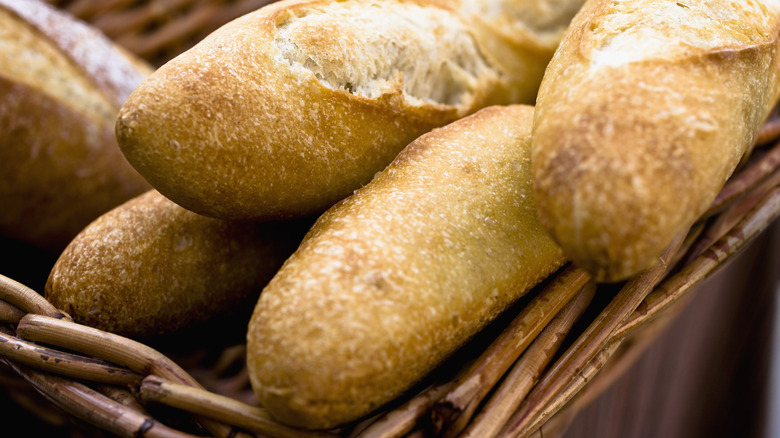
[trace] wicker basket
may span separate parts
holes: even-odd
[[[560,436],[577,413],[622,374],[625,369],[682,309],[695,285],[708,277],[780,216],[780,144],[773,145],[780,134],[780,114],[773,114],[764,126],[750,160],[734,175],[708,212],[666,252],[661,263],[647,273],[618,285],[593,285],[585,273],[569,265],[542,284],[412,392],[373,417],[334,431],[312,433],[291,429],[274,422],[257,403],[248,382],[243,345],[219,345],[207,348],[159,349],[72,322],[33,289],[0,275],[0,365],[1,386],[11,403],[5,409],[21,421],[31,418],[48,434],[61,433],[73,436],[136,435],[169,437],[195,435],[232,436],[340,436],[385,437],[411,435],[474,436]],[[48,0],[97,27],[119,43],[157,66],[184,50],[227,21],[265,4],[267,0],[222,1],[194,0]],[[480,385],[468,384],[479,378]]]

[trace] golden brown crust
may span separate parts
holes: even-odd
[[[685,230],[703,213],[750,146],[754,134],[776,100],[776,52],[779,10],[762,13],[760,8],[749,10],[749,5],[713,6],[647,0],[639,2],[590,1],[579,13],[549,67],[540,90],[534,123],[533,144],[534,181],[540,218],[571,259],[594,274],[599,280],[616,282],[651,266],[675,235]],[[740,9],[755,16],[738,28]],[[756,30],[750,22],[764,25]]]
[[[51,250],[60,251],[84,227],[97,217],[124,201],[148,189],[148,185],[126,161],[119,150],[108,124],[102,123],[73,110],[68,103],[52,99],[46,94],[0,77],[0,94],[4,97],[0,108],[0,141],[3,158],[0,162],[0,202],[3,206],[0,216],[0,233]]]
[[[423,136],[413,142],[372,182],[322,215],[299,248],[262,292],[248,331],[248,362],[252,383],[262,403],[281,421],[308,428],[326,428],[359,418],[408,389],[516,299],[563,263],[561,253],[536,221],[530,178],[530,106],[491,107]]]
[[[72,62],[92,84],[94,88],[117,108],[121,106],[135,87],[152,71],[150,66],[113,44],[111,40],[94,28],[38,0],[0,0],[0,8],[14,14],[27,25],[35,29],[46,42],[58,50]]]
[[[304,224],[280,223],[257,224],[229,222],[205,217],[185,210],[152,190],[121,205],[98,218],[81,232],[61,254],[50,274],[46,287],[46,297],[52,304],[70,314],[76,322],[134,338],[156,340],[253,305],[260,291],[298,244],[305,228]]]
[[[319,213],[372,178],[409,142],[423,133],[492,103],[508,103],[522,93],[508,91],[515,82],[478,39],[477,32],[443,1],[310,0],[277,2],[228,24],[184,54],[162,67],[133,93],[117,121],[117,134],[123,151],[133,165],[162,193],[189,209],[215,217],[265,219]],[[538,77],[548,58],[533,59],[525,53]],[[529,86],[534,95],[538,82]]]
[[[0,107],[0,198],[0,234],[58,252],[86,225],[101,214],[151,187],[129,164],[119,150],[113,131],[113,124],[121,102],[149,71],[122,53],[106,38],[84,24],[40,2],[1,0],[0,6],[0,93],[3,97]]]

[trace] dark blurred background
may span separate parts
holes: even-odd
[[[736,258],[699,286],[674,320],[658,335],[621,376],[596,398],[579,411],[565,433],[565,438],[609,438],[616,437],[678,438],[717,437],[772,438],[780,436],[777,427],[780,415],[779,393],[772,394],[772,379],[780,378],[780,362],[772,361],[773,349],[780,341],[774,338],[780,288],[780,224],[776,223],[753,242]],[[775,424],[775,429],[770,431],[769,424]]]

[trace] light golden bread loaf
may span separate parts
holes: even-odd
[[[415,0],[323,0],[289,1],[274,3],[227,24],[187,52],[165,64],[136,90],[122,109],[117,122],[117,135],[124,155],[163,194],[188,209],[214,217],[265,220],[319,213],[369,180],[393,159],[404,146],[421,134],[494,103],[508,103],[516,99],[532,100],[552,48],[547,53],[533,40],[522,54],[510,54],[510,44],[494,36],[492,45],[502,49],[500,57],[515,56],[527,67],[506,69],[508,60],[499,60],[471,25],[473,17],[464,18],[457,12],[460,2]]]
[[[500,71],[506,72],[505,77],[508,83],[508,101],[515,103],[533,104],[546,67],[570,21],[585,1],[583,0],[447,0],[468,23],[487,53],[491,54]]]
[[[539,92],[533,130],[533,161],[535,190],[540,218],[570,258],[604,282],[624,279],[651,266],[675,235],[685,230],[703,213],[748,150],[758,128],[777,99],[777,49],[780,26],[780,3],[776,1],[634,1],[590,0],[578,14],[548,68]]]
[[[36,0],[23,1],[1,0],[0,5],[0,206],[0,233],[4,236],[59,251],[87,224],[101,214],[151,187],[127,162],[119,150],[113,131],[114,124],[119,108],[129,94],[152,71],[141,62],[132,58],[95,30],[65,14]]]
[[[251,381],[260,401],[279,421],[308,428],[328,428],[359,418],[395,398],[426,375],[501,312],[564,262],[561,252],[536,220],[530,173],[530,127],[533,108],[525,106],[491,107],[415,139],[378,177],[321,216],[302,243],[261,294],[248,329],[248,365]]]
[[[152,190],[102,215],[78,234],[62,253],[51,271],[46,287],[46,298],[55,306],[71,315],[76,322],[137,339],[154,340],[175,334],[227,315],[241,315],[257,301],[257,295],[299,243],[310,223],[270,223],[258,224],[223,221],[199,215],[184,209]]]

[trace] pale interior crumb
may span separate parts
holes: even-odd
[[[309,70],[325,86],[374,99],[402,80],[406,99],[412,104],[430,103],[457,106],[469,106],[475,91],[486,82],[495,81],[499,75],[480,52],[464,23],[450,13],[434,7],[423,7],[408,3],[385,0],[374,2],[370,7],[350,1],[332,3],[321,7],[298,10],[279,23],[275,43],[284,59],[295,67]]]
[[[467,17],[479,17],[487,22],[493,23],[495,27],[503,31],[506,35],[519,34],[532,34],[543,44],[547,46],[555,46],[573,18],[582,6],[585,0],[551,0],[539,1],[517,0],[460,0],[460,11]]]
[[[613,0],[598,21],[593,21],[590,30],[600,42],[594,54],[594,61],[599,64],[612,65],[652,58],[667,58],[692,47],[707,50],[760,43],[772,37],[774,18],[780,11],[780,0],[744,0],[697,2],[686,0],[659,2],[655,1],[652,7],[647,6],[648,0]],[[675,32],[668,31],[673,27]]]

